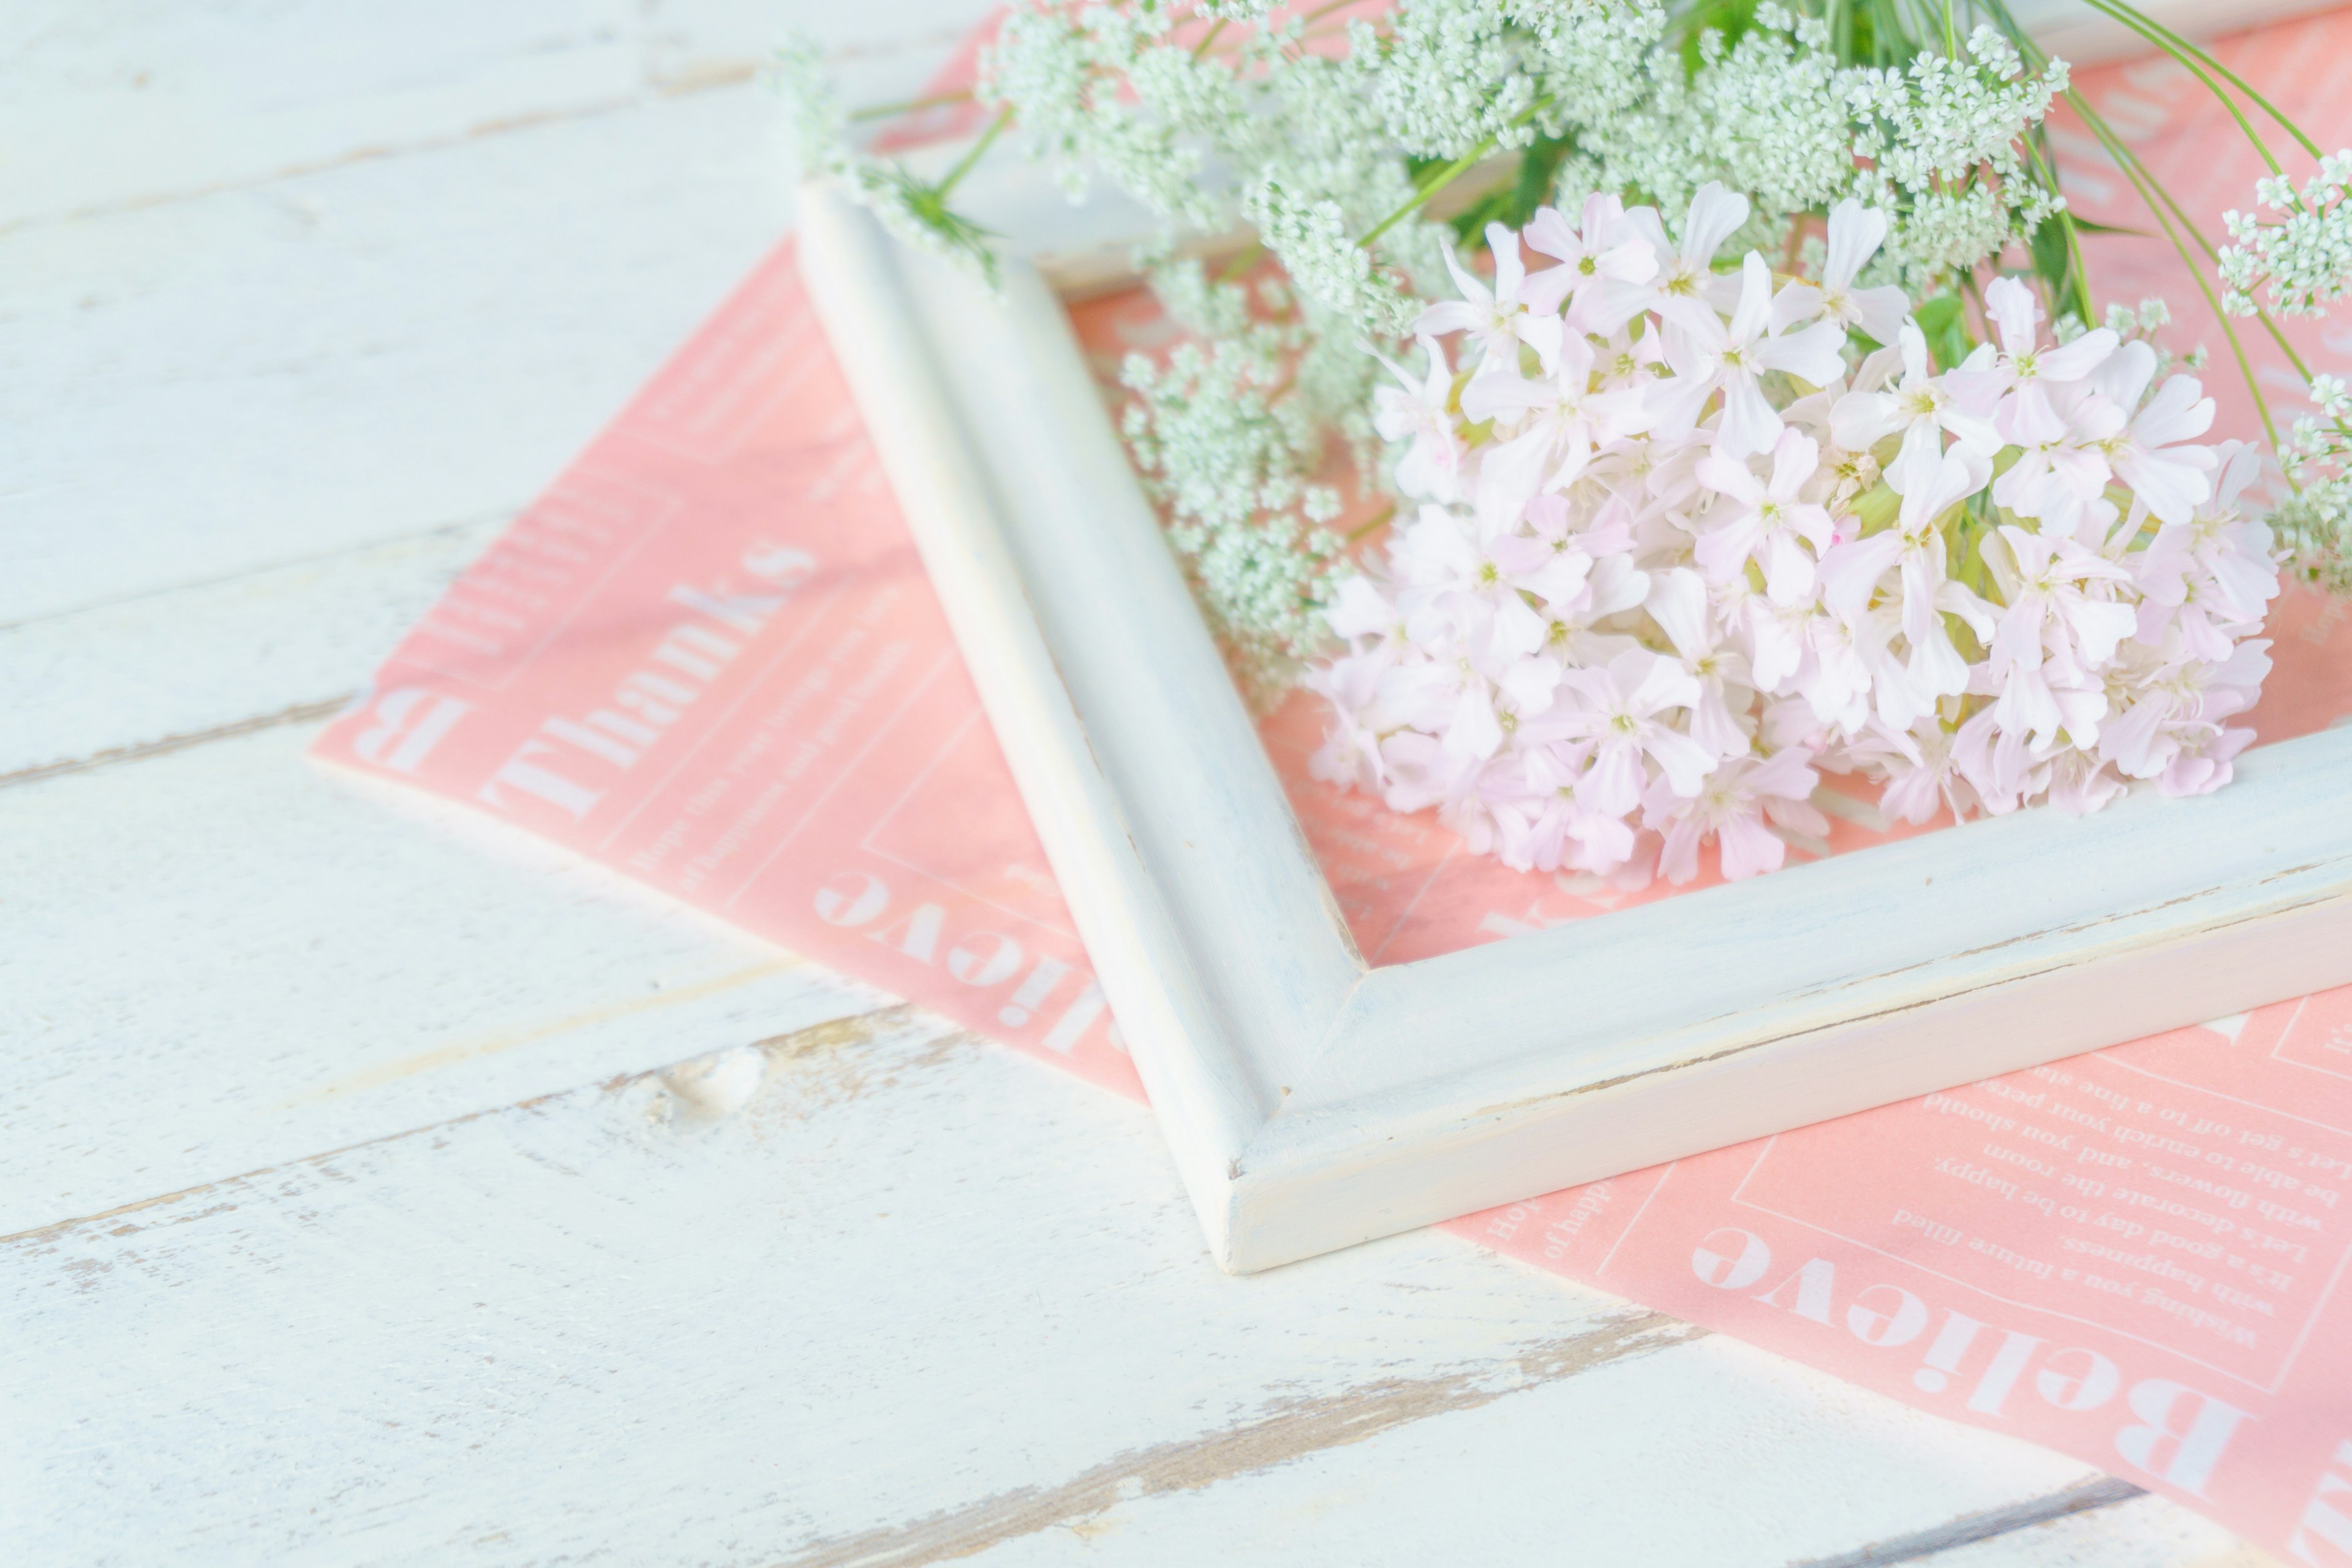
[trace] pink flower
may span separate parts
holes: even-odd
[[[1580,531],[1570,532],[1568,505],[1559,496],[1540,496],[1529,503],[1525,520],[1526,532],[1496,543],[1511,549],[1507,558],[1526,564],[1510,581],[1540,598],[1549,622],[1547,643],[1559,644],[1564,629],[1640,605],[1648,594],[1648,576],[1633,567],[1630,533],[1622,521],[1597,521]]]
[[[1991,638],[1991,662],[1996,674],[2040,665],[2048,655],[2058,655],[2077,665],[2102,665],[2113,658],[2116,645],[2137,627],[2135,609],[2112,598],[2115,584],[2129,581],[2127,572],[2076,542],[2004,524],[1995,531],[2004,549],[1988,547],[1986,552],[2005,602]]]
[[[1751,210],[1747,198],[1711,180],[1696,192],[1683,224],[1680,244],[1669,243],[1657,210],[1647,206],[1632,209],[1623,216],[1629,230],[1646,241],[1659,265],[1656,275],[1628,296],[1628,317],[1646,309],[1672,316],[1676,310],[1725,303],[1737,284],[1717,276],[1712,269],[1713,257],[1725,240],[1746,222]]]
[[[1710,309],[1687,303],[1667,318],[1666,354],[1676,374],[1673,399],[1660,407],[1660,424],[1683,430],[1694,424],[1706,397],[1719,387],[1725,396],[1717,444],[1728,457],[1744,458],[1770,448],[1783,426],[1782,418],[1764,395],[1760,380],[1771,371],[1780,371],[1815,384],[1825,384],[1843,374],[1843,327],[1826,320],[1781,336],[1770,331],[1770,274],[1760,256],[1751,251],[1744,260],[1738,303],[1727,324]]]
[[[1489,224],[1486,234],[1496,269],[1491,288],[1463,268],[1449,247],[1444,256],[1462,300],[1434,303],[1423,310],[1413,327],[1418,335],[1439,335],[1457,331],[1467,332],[1482,350],[1479,375],[1517,371],[1517,346],[1524,342],[1548,359],[1559,348],[1563,325],[1549,308],[1533,309],[1525,293],[1528,279],[1516,235],[1500,224]]]
[[[1528,247],[1563,263],[1531,276],[1522,292],[1533,310],[1556,310],[1569,300],[1570,330],[1608,334],[1619,330],[1644,307],[1641,285],[1649,283],[1659,271],[1658,253],[1648,239],[1626,223],[1622,201],[1615,195],[1596,193],[1585,198],[1580,232],[1553,206],[1539,208],[1524,232]]]
[[[2146,342],[2126,343],[2095,374],[2095,383],[2119,408],[2132,411],[2127,427],[2109,438],[2105,454],[2113,471],[2160,522],[2186,523],[2195,508],[2211,498],[2216,455],[2209,448],[2183,445],[2209,430],[2215,417],[2216,403],[2201,395],[2201,384],[2191,376],[2171,376],[2142,407],[2141,399],[2155,374],[2158,358]]]
[[[1326,699],[1330,710],[1324,743],[1309,759],[1309,774],[1318,780],[1376,794],[1386,788],[1389,775],[1379,748],[1383,733],[1395,724],[1377,705],[1380,679],[1397,657],[1395,645],[1383,645],[1370,651],[1343,657],[1307,672],[1300,682],[1305,689]]]
[[[2128,560],[2143,595],[2137,636],[2142,642],[2160,643],[2164,628],[2178,619],[2193,628],[2205,657],[2221,657],[2210,650],[2213,638],[2228,641],[2228,627],[2260,622],[2281,588],[2268,526],[2240,517],[2236,499],[2259,473],[2260,453],[2248,444],[2223,442],[2217,455],[2221,476],[2215,498],[2183,521],[2164,524],[2144,552]]]
[[[1864,207],[1851,196],[1832,206],[1827,223],[1826,254],[1819,285],[1798,280],[1783,287],[1774,302],[1775,325],[1782,328],[1822,316],[1848,329],[1858,327],[1882,345],[1893,345],[1910,313],[1909,300],[1902,288],[1888,286],[1855,290],[1852,283],[1883,242],[1889,226],[1884,210]]]
[[[1496,820],[1499,858],[1515,868],[1550,871],[1564,868],[1601,875],[1616,872],[1633,858],[1636,832],[1622,816],[1597,812],[1579,800],[1575,785],[1589,763],[1590,743],[1571,743],[1532,749],[1524,755],[1519,789],[1493,798],[1490,807]]]
[[[1596,353],[1594,367],[1595,384],[1601,391],[1640,392],[1655,382],[1664,363],[1660,333],[1649,331],[1637,338],[1622,328],[1606,336]]]
[[[2051,418],[2038,436],[2015,437],[2021,456],[1994,484],[1993,500],[2020,516],[2041,520],[2045,531],[2071,535],[2079,533],[2086,510],[2102,493],[2111,476],[2109,447],[2126,427],[2126,416],[2120,406],[2091,387],[2063,387],[2042,403]]]
[[[2185,744],[2159,777],[2158,785],[2168,796],[2190,796],[2210,793],[2230,782],[2234,773],[2233,758],[2255,741],[2257,732],[2250,728],[2215,728]]]
[[[2257,638],[2235,645],[2222,660],[2165,658],[2161,651],[2151,656],[2152,667],[2135,671],[2123,686],[2127,703],[2102,726],[2098,739],[2098,756],[2129,778],[2163,776],[2185,751],[2196,752],[2220,727],[2220,721],[2252,708],[2270,668],[2267,639]]]
[[[1989,815],[2005,815],[2025,805],[2045,781],[2036,777],[2036,762],[2025,731],[2000,724],[1998,708],[1984,708],[1963,723],[1952,741],[1952,762],[1974,794],[1981,809]]]
[[[1868,450],[1890,435],[1902,435],[1901,462],[1922,460],[1941,452],[1947,432],[1970,450],[1989,458],[2004,444],[1985,412],[1964,404],[1943,379],[1933,374],[1925,338],[1916,324],[1906,321],[1899,328],[1896,343],[1903,367],[1903,381],[1891,391],[1856,391],[1837,400],[1830,416],[1837,445],[1856,451]]]
[[[2129,786],[2091,754],[2075,749],[2058,752],[2042,765],[2043,787],[2050,805],[2069,815],[2082,817],[2101,809]]]
[[[1986,287],[1985,309],[1999,337],[2000,348],[1985,343],[1948,378],[1951,392],[1973,409],[1998,404],[1997,421],[2014,442],[2053,439],[2062,427],[2049,402],[2048,387],[2080,381],[2098,367],[2118,346],[2116,332],[2101,327],[2062,347],[2039,345],[2035,328],[2042,313],[2030,289],[2015,279],[2001,278]]]
[[[1461,519],[1438,507],[1424,507],[1421,518],[1402,532],[1391,545],[1391,563],[1400,584],[1396,606],[1412,641],[1460,653],[1471,663],[1489,670],[1540,649],[1547,634],[1546,622],[1520,590],[1571,596],[1580,591],[1589,563],[1564,557],[1530,540],[1496,535],[1478,541]]]
[[[1696,874],[1698,848],[1710,834],[1718,840],[1721,869],[1727,880],[1737,880],[1781,867],[1787,844],[1773,829],[1774,824],[1817,837],[1827,833],[1829,823],[1809,800],[1819,781],[1809,752],[1794,747],[1764,759],[1744,756],[1725,760],[1696,795],[1685,800],[1654,789],[1645,803],[1644,826],[1664,832],[1661,870],[1675,883],[1687,882]]]
[[[1479,373],[1464,386],[1437,342],[1374,396],[1375,419],[1418,515],[1389,540],[1387,571],[1339,584],[1324,618],[1348,647],[1305,678],[1333,710],[1313,773],[1438,818],[1510,866],[1639,886],[1654,871],[1687,880],[1712,837],[1730,878],[1780,866],[1788,843],[1827,829],[1808,799],[1818,768],[1862,768],[1882,782],[1885,811],[1907,822],[2050,802],[2070,812],[2097,809],[2139,778],[2187,794],[2227,782],[2269,661],[2259,630],[2279,584],[2269,530],[2238,510],[2260,462],[2250,449],[2200,446],[2212,406],[2185,377],[2155,385],[2153,350],[2096,332],[2062,349],[2037,342],[2033,298],[2012,280],[1987,291],[1996,343],[1943,376],[1892,291],[1853,288],[1885,228],[1880,215],[1841,202],[1820,279],[1779,291],[1761,256],[1717,275],[1713,253],[1747,217],[1746,202],[1714,185],[1701,192],[1671,248],[1654,212],[1592,199],[1577,226],[1547,211],[1521,237],[1496,227],[1493,284],[1456,272],[1465,299],[1428,313],[1427,327],[1476,338]],[[1894,339],[1844,379],[1846,326]],[[1562,264],[1530,278],[1519,265],[1521,244]]]
[[[1463,392],[1463,413],[1473,421],[1495,420],[1513,433],[1484,454],[1476,499],[1482,522],[1488,527],[1507,526],[1539,489],[1558,488],[1577,477],[1591,456],[1596,443],[1646,429],[1650,420],[1639,394],[1592,390],[1593,353],[1587,338],[1571,333],[1544,361],[1544,378],[1529,381],[1508,370],[1474,379]]]
[[[1696,555],[1711,581],[1720,582],[1744,570],[1752,559],[1763,563],[1769,595],[1777,605],[1788,606],[1810,597],[1813,588],[1817,556],[1829,549],[1834,533],[1827,510],[1800,498],[1818,466],[1818,444],[1794,429],[1782,429],[1774,448],[1769,480],[1759,480],[1747,462],[1730,458],[1719,449],[1700,459],[1698,479],[1732,503],[1696,541]]]
[[[1440,343],[1425,335],[1421,340],[1428,368],[1425,375],[1418,380],[1393,362],[1381,358],[1401,385],[1378,387],[1374,393],[1374,426],[1381,438],[1391,443],[1410,443],[1397,468],[1397,482],[1404,493],[1443,500],[1455,498],[1465,452],[1450,406],[1454,375]]]
[[[1900,731],[1874,721],[1849,748],[1856,761],[1882,771],[1886,778],[1880,806],[1890,817],[1920,826],[1929,821],[1942,809],[1949,809],[1956,818],[1965,818],[1977,804],[1974,792],[1955,764],[1955,736],[1931,716]]]
[[[1382,798],[1391,810],[1407,813],[1437,806],[1444,820],[1468,837],[1484,832],[1491,839],[1491,822],[1477,788],[1487,769],[1479,758],[1464,755],[1444,746],[1437,737],[1411,729],[1401,729],[1381,738],[1382,764],[1389,780]]]
[[[1691,706],[1690,736],[1696,742],[1722,756],[1738,755],[1748,751],[1751,741],[1735,713],[1745,712],[1753,699],[1747,658],[1728,644],[1712,614],[1706,587],[1696,574],[1684,567],[1650,574],[1650,589],[1644,606],[1671,640],[1685,669],[1697,685],[1698,695]],[[1736,711],[1731,698],[1736,691],[1739,698]]]
[[[1605,665],[1571,669],[1562,675],[1557,708],[1539,725],[1539,740],[1591,742],[1591,765],[1575,785],[1579,800],[1594,811],[1620,817],[1639,805],[1646,785],[1644,759],[1660,768],[1675,795],[1695,795],[1717,760],[1713,752],[1669,725],[1663,716],[1671,710],[1688,709],[1699,700],[1698,683],[1676,663],[1638,647],[1619,653]]]
[[[1990,466],[1963,447],[1899,466],[1887,478],[1904,495],[1895,527],[1837,546],[1822,560],[1820,575],[1824,602],[1839,615],[1859,620],[1890,569],[1897,574],[1902,630],[1912,650],[1905,669],[1916,700],[1959,694],[1967,688],[1967,669],[1942,616],[1957,613],[1984,635],[1994,625],[1976,595],[1947,579],[1946,544],[1937,526],[1943,516],[1985,485]],[[1908,721],[1892,704],[1883,704],[1881,713],[1900,729]]]
[[[1834,616],[1814,615],[1802,623],[1801,637],[1804,655],[1792,683],[1822,724],[1844,731],[1855,730],[1869,720],[1873,682],[1871,667],[1857,622]]]
[[[1809,623],[1820,613],[1814,605],[1777,606],[1766,594],[1753,590],[1745,576],[1736,576],[1713,588],[1712,596],[1720,623],[1744,644],[1756,689],[1768,694],[1784,691],[1808,658]]]

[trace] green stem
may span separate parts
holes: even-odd
[[[2230,83],[2263,110],[2315,159],[2324,155],[2317,144],[2293,121],[2253,88],[2203,48],[2118,0],[2085,0],[2089,4],[2108,13],[2161,44],[2168,54],[2187,64],[2190,56]]]
[[[1224,17],[1216,19],[1192,51],[1194,58],[1199,59],[1205,57],[1211,46],[1227,25]]]
[[[2108,125],[2077,91],[2068,90],[2067,100],[2116,160],[2188,267],[2192,279],[2223,331],[2242,375],[2255,404],[2273,451],[2279,449],[2279,437],[2273,416],[2240,337],[2196,259],[2167,215],[2168,208],[2180,219],[2181,225],[2205,247],[2203,237]]]
[[[2268,401],[2256,378],[2239,333],[2180,235],[2185,230],[2210,264],[2219,255],[2197,225],[2079,90],[2070,89],[2064,97],[2132,184],[2184,262],[2223,333],[2274,451],[2280,447],[2276,424]],[[2261,95],[2200,49],[2135,12],[2130,16],[2166,35],[2160,41],[2174,58],[2191,53],[2251,98],[2316,156],[2316,145]],[[1988,0],[1989,5],[2030,66],[2039,70],[2047,58],[2011,17],[2003,0]],[[2268,311],[2257,306],[2256,316],[2298,374],[2309,382],[2309,371]],[[2111,16],[2121,0],[2085,0]],[[2247,133],[2268,159],[2269,153],[2248,127]],[[2244,117],[2224,98],[2243,128]],[[2200,72],[2210,89],[2221,94]]]
[[[1390,502],[1365,522],[1343,536],[1343,543],[1354,544],[1387,524],[1394,518],[1398,508],[1394,502]]]
[[[1266,251],[1263,239],[1253,237],[1215,276],[1213,281],[1220,283],[1230,283],[1237,280],[1255,266]]]
[[[1011,123],[1013,110],[1008,106],[1000,111],[963,156],[935,186],[934,195],[941,202],[973,168],[993,142]]]
[[[2183,65],[2227,110],[2274,174],[2284,173],[2277,159],[2254,130],[2243,112],[2191,54],[2181,52],[2186,44],[2144,17],[2134,8],[2112,0],[2084,0],[2084,4],[2138,33]]]
[[[1485,158],[1496,146],[1498,133],[1491,132],[1458,159],[1428,175],[1418,184],[1412,195],[1357,241],[1360,247],[1368,247],[1391,228],[1419,209],[1447,185]],[[1546,95],[1510,121],[1512,129],[1525,124],[1551,105],[1552,99]]]
[[[2202,252],[2209,262],[2219,264],[2219,252],[2168,190],[2164,188],[2137,154],[2129,152],[2109,127],[2106,132],[2119,163],[2127,163],[2149,190],[2153,190]],[[2298,375],[2308,382],[2312,372],[2270,311],[2257,303],[2253,315]],[[2086,123],[2099,117],[2084,109]],[[2226,318],[2222,321],[2225,331],[2231,331]],[[2192,274],[2196,265],[2191,258]]]
[[[851,111],[847,117],[851,121],[863,121],[916,112],[937,107],[971,101],[974,96],[971,89],[960,91],[922,97],[892,103],[870,106]]]
[[[1297,19],[1302,26],[1309,26],[1334,12],[1358,3],[1360,0],[1327,0],[1326,4],[1321,5]]]
[[[2079,315],[2087,327],[2095,322],[2095,307],[2089,289],[2087,265],[2082,250],[2080,232],[2069,209],[2062,205],[2057,215],[2066,241],[2074,295]],[[2026,150],[2044,187],[2055,193],[2059,187],[2053,161],[2045,157],[2042,138],[2038,134],[2026,138]]]
[[[2118,153],[2118,162],[2127,162],[2131,169],[2136,169],[2147,187],[2155,191],[2164,205],[2175,216],[2210,262],[2219,263],[2219,253],[2178,203],[2156,180],[2152,173],[2137,156],[2126,150]],[[2292,368],[2307,382],[2311,374],[2307,365],[2267,309],[2257,304],[2253,314],[2274,343],[2286,357]],[[2224,320],[2224,331],[2231,330]]]
[[[1368,247],[1391,228],[1423,205],[1446,185],[1481,160],[1494,148],[1496,139],[1491,133],[1462,157],[1423,179],[1412,197],[1382,219],[1358,241],[1359,245]]]
[[[2137,169],[2140,182],[2155,192],[2209,259],[2218,263],[2218,252],[2168,192],[2162,187],[2136,154],[2124,151],[2118,161],[2128,160],[2131,169]],[[2313,372],[2270,311],[2257,303],[2253,315],[2297,375],[2308,384]],[[2234,332],[2191,260],[2191,273],[2213,307],[2226,334],[2230,334],[2234,347]],[[2252,393],[2264,418],[2266,428],[2272,427],[2267,400],[2258,389]],[[2340,434],[2352,437],[2352,426],[2335,419],[2330,426]]]

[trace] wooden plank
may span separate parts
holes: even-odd
[[[2074,1462],[1935,1419],[1425,1233],[1237,1283],[1214,1273],[1144,1111],[928,1023],[887,1016],[789,1035],[757,1049],[758,1086],[734,1115],[700,1115],[649,1073],[317,1156],[0,1244],[13,1354],[0,1373],[17,1554],[31,1562],[150,1562],[197,1553],[276,1561],[931,1563],[987,1552],[1026,1563],[1105,1551],[1129,1561],[1531,1561],[1766,1563],[1822,1555],[2092,1483]]]
[[[727,156],[729,139],[762,142],[766,108],[749,90],[621,118],[556,125],[285,184],[315,190],[310,216],[349,209],[360,223],[288,223],[278,203],[243,192],[0,237],[24,375],[0,390],[16,427],[42,433],[7,450],[7,516],[24,569],[0,586],[0,778],[225,730],[348,696],[442,587],[614,410],[783,226],[765,149]],[[731,169],[708,183],[670,178],[674,166]],[[508,200],[514,187],[547,192],[545,205]],[[572,298],[553,310],[528,305],[549,292]],[[540,247],[524,231],[542,218],[551,228]]]
[[[0,232],[0,314],[12,320],[11,368],[0,402],[12,438],[0,469],[0,519],[19,545],[0,592],[0,626],[314,558],[327,553],[512,512],[540,490],[789,226],[791,207],[772,96],[750,83],[522,123],[195,196]],[[946,52],[938,39],[860,58],[875,95],[912,90]]]
[[[341,551],[311,560],[0,628],[0,708],[10,719],[0,730],[0,787],[177,749],[273,722],[300,721],[332,710],[364,687],[383,656],[509,521],[502,516]]]
[[[40,892],[6,915],[0,984],[0,1234],[100,1211],[286,1160],[871,1009],[888,999],[735,932],[593,866],[457,808],[306,763],[311,724],[286,724],[141,762],[0,791],[0,886]]]
[[[0,623],[21,622],[512,512],[542,488],[781,233],[789,216],[767,143],[769,105],[740,89],[291,178],[272,185],[0,237],[0,309],[32,322],[0,403],[12,432],[6,527],[25,545],[0,595]]]
[[[269,7],[265,19],[234,0],[202,0],[157,10],[66,0],[28,0],[0,14],[0,56],[11,60],[11,91],[0,104],[0,145],[72,153],[0,159],[0,229],[161,202],[500,132],[563,116],[608,111],[640,99],[747,82],[787,29],[805,30],[831,47],[856,89],[881,98],[919,81],[987,6],[979,0],[895,0],[890,5],[837,6],[804,0],[509,0],[493,6],[452,0],[298,0]],[[877,68],[884,57],[910,52],[926,58]]]

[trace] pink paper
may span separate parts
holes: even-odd
[[[457,798],[1115,1090],[1140,1093],[997,747],[784,246],[772,255],[392,654],[368,696],[322,734],[314,754]],[[2352,1563],[2352,1319],[2336,1294],[2352,1235],[2352,988],[1792,1132],[1452,1222],[1458,1234],[1933,1409],[2047,1444],[2172,1496],[2303,1562]],[[1393,963],[1604,911],[1625,900],[1579,879],[1522,876],[1468,854],[1428,816],[1403,817],[1305,778],[1320,720],[1301,699],[1267,721],[1266,742],[1366,953]],[[2085,83],[2200,214],[2245,196],[2255,171],[2169,68],[2131,66]],[[2352,643],[2341,605],[2298,595],[2281,609],[2273,685],[2256,721],[2270,740],[2352,714]],[[2323,62],[2352,44],[2352,15],[2238,39],[2224,54],[2332,143],[2352,130],[2352,106],[2326,100]],[[1083,308],[1081,335],[1106,357],[1165,331],[1132,297]],[[2096,262],[2116,289],[2191,298],[2184,279],[2109,238]],[[1848,795],[1821,855],[1886,837],[1863,787],[1833,780]],[[2302,334],[2317,367],[2340,369],[2336,338],[2323,329]],[[2206,380],[2242,431],[2248,415],[2218,365]]]
[[[1545,1268],[1789,1355],[1920,1407],[2043,1443],[2199,1509],[2253,1540],[2312,1563],[2352,1562],[2352,1300],[2342,1289],[2352,1229],[2352,987],[1824,1123],[1453,1222],[1449,1228]]]

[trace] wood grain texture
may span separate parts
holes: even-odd
[[[463,813],[315,770],[300,759],[314,709],[358,687],[392,634],[625,397],[783,221],[750,68],[777,26],[805,19],[873,84],[919,82],[978,5],[771,6],[742,0],[534,0],[497,7],[38,2],[0,17],[13,71],[0,141],[73,150],[0,165],[1,529],[0,773],[66,768],[0,791],[0,1525],[11,1564],[937,1562],[1606,1562],[1769,1565],[1897,1545],[1942,1563],[2222,1565],[2217,1532],[2152,1499],[2055,1514],[2099,1479],[2055,1456],[1966,1431],[1426,1234],[1243,1284],[1209,1270],[1157,1135],[1142,1112],[968,1039]],[[1969,1537],[1990,1517],[2050,1520]]]
[[[25,546],[0,597],[0,622],[45,616],[510,512],[532,496],[766,247],[789,215],[766,138],[768,106],[749,89],[547,125],[198,198],[0,236],[7,310],[71,318],[79,330],[37,338],[0,394],[0,412],[16,435],[11,531]],[[646,304],[616,313],[614,302],[637,287]]]
[[[881,100],[910,88],[908,56],[925,75],[984,8],[970,0],[907,0],[860,7],[734,0],[513,0],[493,6],[435,0],[398,6],[297,0],[259,9],[225,0],[157,7],[124,0],[25,0],[0,16],[0,56],[11,60],[16,89],[0,107],[0,143],[71,148],[72,156],[17,157],[0,163],[0,230],[149,205],[459,142],[750,81],[786,28],[803,29],[829,47],[854,101]]]
[[[11,1091],[0,1104],[0,1235],[91,1213],[303,1155],[872,1008],[879,994],[753,942],[611,874],[442,804],[320,769],[300,756],[316,723],[276,727],[133,763],[0,791],[0,886],[41,889],[39,905],[10,918],[0,1008]]]
[[[173,1542],[218,1559],[331,1562],[935,1563],[977,1554],[1040,1562],[1088,1550],[1113,1560],[1420,1563],[1578,1545],[1593,1561],[1776,1563],[2084,1484],[2074,1464],[1939,1422],[1428,1234],[1240,1284],[1213,1270],[1144,1112],[920,1019],[888,1015],[789,1035],[761,1047],[761,1083],[732,1116],[704,1118],[647,1073],[311,1157],[5,1243],[0,1281],[15,1350],[0,1374],[16,1548],[26,1561],[151,1562]]]
[[[383,654],[509,521],[503,514],[297,562],[0,628],[0,707],[10,718],[0,732],[0,787],[177,749],[249,727],[304,720],[322,709],[331,712],[362,689]]]
[[[113,66],[84,57],[100,7],[29,30],[24,58],[58,54],[57,89],[110,126],[79,159],[10,159],[0,170],[79,168],[92,182],[114,150],[169,184],[71,220],[0,224],[0,321],[56,322],[56,330],[14,331],[0,415],[11,432],[5,506],[14,568],[0,584],[0,626],[511,512],[536,493],[790,223],[790,185],[770,96],[749,74],[776,37],[796,22],[841,45],[854,92],[880,98],[912,92],[945,57],[974,4],[852,9],[707,4],[646,26],[646,58],[736,61],[704,90],[667,92],[636,66],[591,106],[523,91],[526,62],[612,52],[601,5],[538,0],[526,8],[447,7],[439,29],[398,9],[305,5],[267,24],[276,46],[256,50],[257,18],[234,6],[192,8],[167,29],[112,28]],[[416,111],[436,79],[471,95],[497,90],[515,111],[464,132],[437,110],[389,142],[368,129],[378,106]],[[276,145],[281,120],[310,117],[341,132],[282,169],[213,145],[213,132]],[[85,81],[177,75],[187,100],[151,127]],[[316,75],[257,98],[257,76],[315,64]],[[173,53],[183,29],[236,62]],[[44,94],[5,110],[35,123]]]

